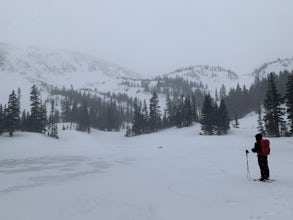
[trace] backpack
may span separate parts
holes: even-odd
[[[262,139],[261,142],[261,148],[260,155],[266,156],[270,154],[270,141],[267,139]]]

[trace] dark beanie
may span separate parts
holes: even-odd
[[[256,140],[261,140],[262,139],[262,135],[263,134],[259,133],[255,135]]]

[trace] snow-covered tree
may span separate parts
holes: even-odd
[[[258,120],[257,121],[258,125],[257,128],[260,133],[264,134],[265,132],[263,124],[263,121],[261,113],[261,109],[259,109],[258,116]]]
[[[292,136],[293,132],[293,70],[288,77],[288,79],[286,85],[286,90],[285,101],[287,109],[288,118],[290,130],[289,131],[291,134]]]
[[[56,139],[60,138],[58,136],[58,131],[57,122],[56,113],[55,104],[54,100],[51,100],[51,108],[49,117],[48,122],[48,135],[51,137],[58,138]]]
[[[31,93],[30,98],[31,104],[31,110],[29,124],[29,131],[41,133],[44,131],[45,131],[46,121],[46,107],[41,104],[41,102],[39,92],[36,86],[34,84],[31,88]]]
[[[201,129],[205,135],[213,135],[214,133],[214,120],[213,122],[214,114],[214,109],[212,103],[212,98],[209,93],[208,95],[206,95],[204,100],[203,107],[201,113],[201,119],[200,121],[201,125]]]
[[[149,115],[149,122],[150,129],[152,132],[156,132],[160,129],[161,125],[161,116],[159,102],[158,97],[156,91],[155,92],[154,90],[153,95],[150,100]]]
[[[142,127],[143,133],[148,133],[150,129],[149,126],[149,113],[146,101],[144,99],[141,115],[142,113]]]
[[[5,116],[4,111],[1,103],[0,105],[0,135],[4,132],[5,128],[4,130],[4,124]]]
[[[88,109],[88,104],[86,100],[83,100],[82,104],[81,105],[78,109],[78,116],[77,121],[78,127],[77,125],[77,130],[82,131],[88,131],[90,127],[90,117]]]
[[[135,99],[134,102],[133,109],[134,107],[133,113],[133,117],[132,134],[137,135],[142,134],[143,122],[143,116],[141,112],[141,105],[137,99]]]
[[[217,133],[218,135],[227,134],[227,133],[230,128],[230,122],[229,117],[226,106],[224,100],[225,99],[221,99],[220,105],[217,113],[216,114],[217,119],[216,120]]]
[[[13,134],[19,126],[20,116],[19,102],[15,93],[14,90],[13,90],[11,94],[9,96],[7,111],[6,120],[6,128],[9,133],[9,134],[12,138]]]
[[[186,127],[191,126],[193,119],[192,114],[192,110],[191,101],[189,96],[187,96],[184,101],[183,112],[183,116],[184,120],[183,125],[184,126]]]
[[[265,111],[264,116],[264,122],[267,135],[270,136],[279,137],[280,135],[280,127],[282,120],[282,116],[283,114],[281,106],[281,96],[277,90],[275,82],[275,77],[273,73],[270,73],[268,77],[268,83],[267,90],[264,102],[264,107]]]

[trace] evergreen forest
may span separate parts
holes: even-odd
[[[190,82],[179,77],[175,78],[158,78],[157,83],[153,84],[147,80],[137,81],[138,85],[127,85],[131,86],[139,86],[143,88],[143,92],[152,94],[150,100],[141,100],[137,97],[133,98],[125,94],[98,93],[88,89],[80,90],[52,87],[47,88],[50,95],[44,102],[36,85],[31,86],[30,99],[30,109],[21,109],[21,89],[13,90],[8,98],[8,102],[0,105],[0,134],[7,132],[12,137],[15,131],[25,131],[42,133],[58,139],[58,129],[57,124],[61,122],[70,124],[70,128],[89,133],[91,128],[107,131],[117,131],[126,128],[126,136],[133,136],[148,133],[156,132],[162,129],[175,126],[179,128],[190,126],[195,123],[201,123],[201,135],[223,135],[229,132],[230,126],[239,127],[238,119],[253,111],[259,114],[257,123],[259,131],[270,137],[292,136],[293,130],[293,72],[283,71],[278,74],[270,73],[267,78],[255,78],[255,82],[248,88],[239,85],[228,92],[223,84],[214,96],[203,91],[203,85]],[[165,96],[165,106],[160,106],[160,94]],[[63,125],[62,130],[69,127]]]

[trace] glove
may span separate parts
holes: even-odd
[[[254,147],[253,149],[252,147],[251,151],[255,153]]]
[[[246,150],[246,154],[250,153],[248,152],[250,151]]]

